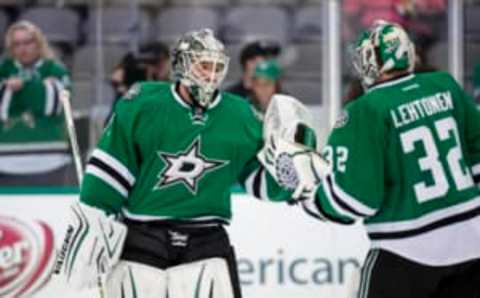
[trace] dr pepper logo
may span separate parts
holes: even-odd
[[[11,217],[0,216],[0,297],[6,297],[17,298],[30,296],[47,282],[55,261],[54,244],[54,236],[52,230],[46,223],[39,221],[30,221],[22,220]]]

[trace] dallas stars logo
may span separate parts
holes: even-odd
[[[159,174],[159,182],[155,185],[154,190],[157,190],[178,183],[184,184],[189,191],[196,196],[199,181],[207,173],[218,169],[228,164],[229,161],[222,160],[208,159],[200,153],[201,141],[199,137],[193,141],[185,151],[175,154],[158,151],[157,153],[159,157],[166,165]]]

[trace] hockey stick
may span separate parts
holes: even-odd
[[[72,153],[74,160],[75,169],[79,187],[80,187],[83,179],[83,168],[81,160],[81,156],[78,143],[78,139],[76,133],[73,116],[70,99],[70,92],[67,90],[62,90],[60,97],[61,102],[63,107],[64,113],[65,122],[69,139],[72,149]],[[97,287],[99,292],[100,298],[107,298],[106,289],[106,277],[104,273],[99,272],[97,278]]]
[[[79,147],[74,122],[72,110],[70,100],[70,92],[67,90],[62,90],[60,95],[60,99],[63,107],[66,126],[70,143],[72,147],[72,154],[74,159],[74,163],[78,182],[79,187],[80,186],[83,178],[83,169]]]

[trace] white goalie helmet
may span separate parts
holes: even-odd
[[[395,23],[379,20],[374,23],[369,29],[362,33],[351,50],[354,70],[361,81],[364,88],[367,89],[375,83],[382,74],[395,70],[405,70],[409,72],[413,71],[415,64],[415,50],[414,45],[405,31],[401,26]]]
[[[226,55],[224,46],[214,35],[212,29],[201,29],[203,30],[189,32],[182,36],[177,42],[172,53],[172,61],[173,77],[174,81],[179,82],[187,87],[194,101],[202,107],[207,108],[214,99],[216,91],[224,80],[228,69],[229,57]]]

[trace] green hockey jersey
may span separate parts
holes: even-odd
[[[283,191],[257,161],[256,154],[262,145],[262,125],[254,115],[247,101],[227,93],[220,93],[210,107],[205,111],[200,113],[184,102],[175,89],[175,85],[159,82],[140,83],[131,88],[126,97],[117,103],[114,113],[89,161],[81,190],[81,200],[86,203],[103,209],[110,213],[121,213],[127,218],[146,221],[153,220],[178,220],[198,223],[227,222],[231,219],[230,193],[232,185],[238,182],[242,183],[247,191],[259,198],[276,201],[286,200],[290,197],[290,193]]]
[[[318,189],[315,203],[320,215],[335,222],[348,223],[358,219],[363,219],[373,246],[389,250],[419,262],[432,265],[452,264],[480,256],[480,195],[475,183],[480,177],[480,114],[472,100],[448,73],[413,74],[377,85],[346,107],[330,135],[323,153],[331,161],[333,170],[323,181]]]
[[[49,59],[42,59],[29,68],[22,67],[17,61],[7,58],[0,65],[0,172],[14,174],[38,173],[45,172],[55,169],[69,162],[67,140],[65,132],[59,97],[61,91],[65,88],[70,88],[70,80],[67,71],[58,63]],[[23,79],[23,87],[17,91],[10,90],[5,84],[6,80],[13,77],[17,77]]]

